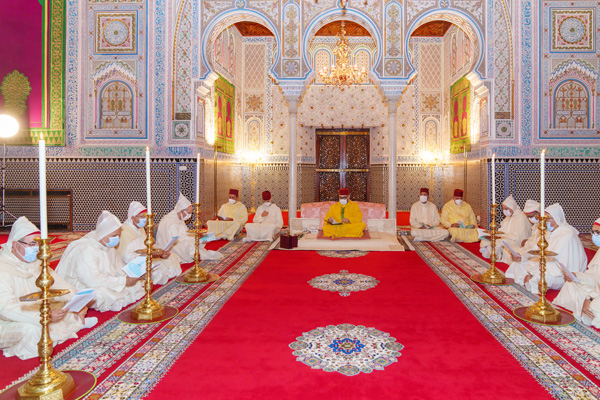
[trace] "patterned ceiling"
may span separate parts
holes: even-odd
[[[416,37],[443,37],[453,23],[446,21],[431,21],[419,27],[415,30],[411,36]]]
[[[344,21],[345,25],[346,32],[346,36],[371,36],[367,30],[363,27],[357,23],[350,21]],[[336,36],[340,29],[341,25],[341,21],[335,21],[323,26],[323,27],[318,30],[315,36]]]
[[[242,36],[249,37],[256,36],[254,37],[274,36],[272,32],[264,26],[258,23],[246,21],[242,22],[238,22],[233,25],[238,29],[238,30]]]

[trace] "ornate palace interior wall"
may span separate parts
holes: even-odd
[[[408,209],[418,187],[431,185],[430,167],[422,164],[424,152],[441,153],[433,172],[434,199],[441,207],[456,187],[466,188],[468,201],[487,224],[491,194],[489,188],[489,160],[494,152],[498,155],[497,193],[514,194],[521,205],[527,196],[535,196],[535,161],[544,147],[551,158],[549,165],[574,188],[586,188],[595,176],[595,163],[600,158],[599,117],[600,4],[596,2],[459,0],[437,1],[407,0],[369,0],[351,3],[343,13],[337,0],[285,0],[164,0],[116,2],[107,0],[51,0],[29,13],[41,15],[45,6],[51,23],[45,28],[25,22],[0,47],[2,54],[14,54],[14,43],[22,43],[23,56],[0,68],[0,112],[17,113],[30,127],[8,142],[8,187],[34,186],[36,145],[40,132],[47,136],[51,188],[73,188],[75,201],[88,204],[73,214],[76,227],[86,228],[103,207],[122,215],[122,204],[97,194],[101,190],[143,195],[139,163],[148,145],[157,164],[157,212],[167,212],[180,189],[192,196],[193,159],[198,152],[202,158],[203,207],[207,213],[214,208],[212,138],[215,129],[214,80],[221,75],[235,87],[234,137],[236,154],[219,153],[217,203],[223,203],[229,186],[241,187],[243,202],[251,204],[250,168],[241,156],[245,151],[261,151],[263,164],[256,168],[255,203],[265,188],[272,189],[279,205],[288,208],[289,99],[299,99],[297,124],[298,204],[315,199],[315,128],[363,127],[370,130],[371,201],[388,203],[389,139],[388,102],[398,99],[396,128],[397,208]],[[349,42],[354,62],[369,69],[370,83],[341,91],[323,86],[315,72],[333,61],[334,36],[316,32],[342,19],[356,25]],[[465,179],[463,154],[447,154],[452,142],[450,90],[453,84],[465,76],[470,84],[469,152]],[[573,214],[582,201],[556,181],[548,180],[549,188],[580,227],[590,223],[600,202],[592,197],[577,217]],[[22,33],[36,32],[52,44],[43,57],[48,68],[32,71],[23,64],[42,41],[28,40]],[[446,31],[422,36],[414,33],[425,26],[434,33],[432,22],[450,24]],[[14,2],[2,7],[4,18],[19,11]],[[47,76],[47,88],[40,88],[40,76]],[[37,93],[47,91],[40,106]],[[39,110],[46,110],[46,118],[39,118]]]

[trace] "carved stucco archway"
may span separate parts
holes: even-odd
[[[480,80],[484,79],[479,70],[480,66],[483,61],[484,54],[483,50],[485,41],[482,32],[481,27],[473,20],[468,16],[456,10],[444,9],[438,9],[425,14],[411,24],[407,29],[406,34],[404,48],[406,59],[410,68],[408,75],[409,81],[416,72],[412,63],[410,51],[408,51],[410,38],[415,30],[421,26],[429,22],[443,20],[451,23],[459,27],[471,40],[473,44],[474,63],[471,69],[477,75]]]
[[[210,23],[207,27],[201,43],[202,61],[206,70],[203,78],[215,70],[210,62],[209,51],[213,48],[215,40],[225,29],[234,24],[240,22],[252,22],[260,24],[267,28],[272,33],[275,38],[276,47],[275,52],[276,55],[272,64],[268,69],[273,73],[273,67],[279,62],[279,48],[281,48],[280,37],[276,26],[270,21],[255,11],[242,9],[243,10],[234,10],[224,13]]]
[[[303,43],[303,58],[306,69],[304,76],[305,80],[313,71],[309,58],[309,46],[316,33],[324,26],[332,22],[339,21],[351,21],[357,23],[367,30],[373,39],[377,48],[374,62],[372,66],[371,70],[375,70],[380,63],[382,58],[382,40],[377,25],[366,15],[351,9],[346,10],[343,14],[340,9],[335,9],[328,12],[321,14],[308,24],[304,32]]]

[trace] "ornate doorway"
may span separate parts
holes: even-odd
[[[316,153],[317,158],[316,179],[316,189],[317,201],[338,200],[338,188],[345,187],[350,189],[352,199],[358,201],[369,201],[370,138],[370,134],[368,130],[316,129]]]

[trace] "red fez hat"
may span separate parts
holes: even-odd
[[[427,188],[421,188],[420,191],[420,193],[423,192],[427,193],[429,196],[429,189]]]
[[[350,194],[349,189],[345,188],[341,188],[340,190],[339,188],[339,195],[346,195],[346,196]]]
[[[593,226],[600,226],[600,223],[598,222],[594,222]]]
[[[271,195],[270,191],[263,191],[262,194],[262,198],[263,200],[267,200],[271,199]]]
[[[454,196],[459,197],[463,197],[463,192],[464,194],[463,190],[459,189],[455,189],[454,192]]]
[[[236,189],[230,189],[229,192],[229,194],[232,194],[236,196],[239,196],[239,191]]]

